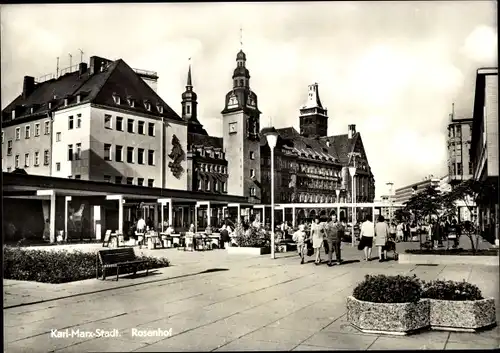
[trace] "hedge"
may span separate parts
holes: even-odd
[[[428,282],[423,282],[423,289],[422,298],[426,298],[443,300],[458,301],[462,301],[479,300],[483,299],[482,293],[477,286],[467,282],[447,281],[439,280]]]
[[[422,293],[422,286],[416,275],[412,276],[397,276],[375,275],[374,276],[366,275],[365,280],[357,285],[353,292],[353,297],[359,300],[376,303],[403,303],[412,302],[416,303],[420,300]]]
[[[92,253],[60,251],[30,250],[18,248],[4,247],[4,256],[3,263],[4,279],[8,279],[49,283],[64,283],[88,279],[95,278],[96,274],[96,254]],[[137,267],[138,271],[145,270],[147,266],[151,269],[166,267],[170,265],[169,259],[142,256],[138,256],[139,259],[148,260],[149,263],[145,263],[141,264]],[[116,274],[116,270],[111,268],[106,270],[106,275],[111,275]],[[99,264],[98,275],[102,274],[101,267]],[[122,273],[126,273],[125,269],[121,270]]]

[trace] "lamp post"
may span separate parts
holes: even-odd
[[[274,159],[274,148],[276,147],[278,135],[277,131],[273,127],[263,128],[262,133],[266,138],[270,149],[271,159],[271,219],[271,258],[274,259],[275,257],[275,240],[274,217]]]
[[[352,183],[351,195],[352,197],[352,224],[352,232],[351,236],[352,240],[352,244],[353,248],[355,244],[354,225],[354,220],[355,214],[354,216],[355,209],[355,205],[354,205],[356,200],[355,195],[355,184],[354,180],[356,172],[356,168],[354,165],[353,167],[349,167],[349,172],[351,177]]]
[[[392,198],[393,186],[393,182],[387,182],[386,185],[388,185],[390,189],[389,190],[389,204],[390,202],[389,209],[389,222],[390,226],[392,224],[393,210],[393,202]]]

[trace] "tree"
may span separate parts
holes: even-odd
[[[398,223],[405,221],[409,221],[411,214],[407,209],[403,208],[398,208],[394,213],[394,217]]]
[[[471,215],[475,207],[475,202],[479,200],[487,200],[498,195],[497,187],[492,181],[479,181],[472,179],[468,180],[464,181],[453,188],[451,192],[447,193],[443,199],[443,203],[451,203],[456,204],[457,201],[463,201]],[[479,240],[481,236],[480,232],[477,226],[474,222],[465,222],[462,228],[464,232],[470,240],[473,254],[477,251]]]

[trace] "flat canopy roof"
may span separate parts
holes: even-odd
[[[248,204],[248,199],[244,197],[230,195],[206,193],[197,191],[190,191],[147,187],[134,185],[116,184],[105,182],[70,179],[33,175],[17,174],[2,172],[2,185],[4,195],[27,195],[33,192],[35,195],[37,190],[53,190],[67,196],[104,196],[113,194],[122,195],[126,198],[139,199],[147,199],[170,198],[178,200],[195,201],[217,201],[227,203],[233,203]]]

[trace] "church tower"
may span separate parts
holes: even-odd
[[[328,123],[327,109],[323,108],[319,95],[318,84],[316,83],[308,86],[308,98],[306,104],[301,107],[300,112],[300,134],[305,136],[314,137],[327,137]]]
[[[192,80],[191,73],[191,64],[189,67],[187,78],[186,91],[182,95],[182,119],[188,122],[188,133],[196,133],[204,135],[208,135],[202,124],[198,121],[197,110],[197,94],[193,90]]]
[[[221,113],[223,117],[223,136],[225,156],[228,162],[228,194],[233,195],[248,197],[250,202],[259,203],[261,199],[260,146],[260,113],[257,103],[257,95],[250,88],[250,76],[249,71],[246,67],[246,55],[241,49],[236,56],[236,67],[232,75],[233,89],[227,93],[225,100],[225,107]]]

